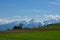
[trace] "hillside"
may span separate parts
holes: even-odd
[[[41,27],[41,29],[60,29],[60,23],[56,23],[58,24],[52,24],[45,26]]]

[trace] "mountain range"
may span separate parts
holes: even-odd
[[[0,30],[2,30],[13,29],[14,26],[19,26],[20,23],[22,23],[24,28],[32,28],[41,27],[45,25],[51,24],[60,23],[60,19],[56,20],[52,19],[43,21],[44,22],[38,22],[34,20],[36,19],[31,19],[31,20],[27,22],[28,21],[22,20],[24,21],[17,21],[17,20],[13,22],[9,23],[3,24],[0,23],[1,25],[0,26]]]

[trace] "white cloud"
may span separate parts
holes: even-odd
[[[60,5],[60,2],[49,2],[50,4],[59,5]]]
[[[0,24],[3,24],[11,22],[7,19],[0,19]]]
[[[46,19],[53,19],[58,20],[60,17],[59,15],[44,15]]]
[[[19,21],[20,19],[19,18],[21,17],[17,16],[15,16],[9,19],[5,18],[0,18],[0,24],[7,24],[15,21]]]
[[[0,18],[0,24],[5,24],[10,23],[16,21],[24,21],[25,20],[27,22],[32,19],[26,16],[22,17],[23,16],[15,16],[9,19],[5,18]]]
[[[12,21],[17,21],[15,20],[20,21],[21,20],[21,16],[15,16],[10,19]]]
[[[30,18],[26,16],[22,17],[23,16],[15,16],[9,19],[5,18],[0,18],[0,24],[5,24],[10,23],[16,21],[24,21],[25,20],[27,22],[31,21],[31,19],[35,19],[35,22],[41,22],[45,21],[46,18],[47,20],[52,19],[56,20],[60,19],[60,16],[58,15],[44,15],[44,17],[42,18],[42,17],[38,15],[33,18]],[[43,18],[44,18],[45,18],[44,20]]]

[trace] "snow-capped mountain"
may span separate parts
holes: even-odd
[[[49,15],[45,17],[47,20],[43,20],[43,22],[41,21],[37,21],[36,17],[35,19],[31,18],[33,19],[29,18],[26,17],[21,19],[21,17],[14,17],[14,18],[10,20],[6,19],[0,19],[0,30],[4,30],[11,29],[15,26],[20,24],[21,23],[22,23],[24,28],[36,28],[37,27],[46,25],[51,24],[60,23],[60,16],[55,15],[57,16]]]
[[[60,23],[60,19],[56,20],[52,19],[47,20],[43,21],[44,25],[52,24],[59,23]]]
[[[13,27],[19,25],[21,23],[22,23],[24,28],[35,28],[41,26],[48,25],[49,24],[60,23],[60,19],[56,20],[50,19],[52,20],[49,20],[43,21],[44,25],[40,22],[35,21],[35,19],[31,19],[31,20],[27,22],[28,21],[22,20],[24,21],[16,21],[9,23],[0,25],[0,30],[2,30],[13,29]]]
[[[0,30],[4,30],[11,29],[16,25],[18,25],[18,22],[16,21],[11,23],[5,24],[0,25]]]
[[[47,19],[43,21],[44,25],[52,24],[59,23],[60,23],[60,16],[58,15],[45,15],[45,19]]]
[[[31,19],[30,21],[26,23],[23,27],[31,28],[35,27],[35,28],[43,25],[42,24],[41,22],[36,22],[35,19]]]
[[[13,29],[13,27],[19,25],[19,23],[22,23],[24,28],[31,28],[35,27],[35,28],[43,25],[42,24],[41,22],[36,22],[35,19],[31,19],[31,20],[27,22],[28,21],[22,20],[24,21],[16,21],[9,23],[0,25],[0,30],[2,30]]]

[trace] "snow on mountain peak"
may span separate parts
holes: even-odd
[[[30,18],[26,16],[23,17],[19,16],[15,16],[9,19],[5,18],[0,19],[0,25],[5,24],[11,23],[16,21],[19,22],[23,22],[23,21],[28,23],[28,24],[32,22],[36,22],[34,23],[41,22],[43,24],[48,22],[49,23],[55,22],[54,23],[59,21],[60,23],[60,16],[58,15],[44,15],[45,20],[44,18],[43,21],[40,21],[43,19],[37,18],[39,17],[34,18]]]
[[[4,31],[4,27],[6,29],[10,28],[13,28],[13,26],[18,25],[20,24],[18,23],[23,23],[23,27],[31,28],[36,27],[37,27],[50,24],[55,23],[60,23],[60,16],[56,15],[45,15],[44,19],[45,18],[42,22],[40,18],[30,18],[26,16],[24,17],[16,16],[10,19],[0,19],[0,29],[3,29]]]

